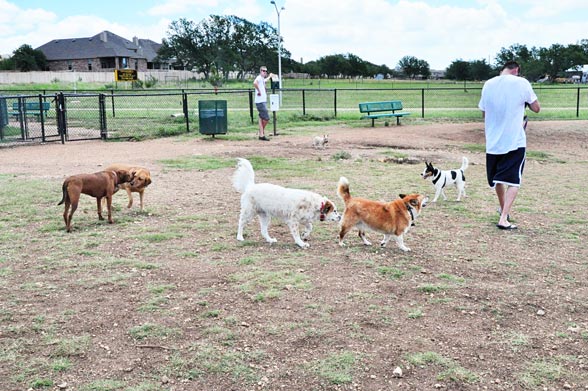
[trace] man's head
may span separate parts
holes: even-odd
[[[520,65],[515,61],[507,61],[503,66],[501,70],[501,74],[504,74],[519,75],[520,71]]]
[[[260,74],[267,74],[267,68],[265,66],[261,66],[263,67],[260,67]]]

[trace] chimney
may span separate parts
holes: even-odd
[[[134,36],[133,39],[133,43],[137,46],[139,46],[139,41],[138,37]]]
[[[107,37],[107,33],[108,32],[104,31],[100,33],[100,39],[102,42],[106,42],[108,41]]]

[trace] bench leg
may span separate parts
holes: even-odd
[[[400,125],[400,117],[396,117],[397,119],[397,125]]]
[[[375,119],[373,117],[372,119],[372,127],[374,127],[374,123]]]

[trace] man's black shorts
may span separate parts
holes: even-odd
[[[488,184],[493,187],[498,183],[519,187],[521,185],[522,175],[525,162],[526,150],[524,147],[504,154],[498,155],[486,154],[486,163]]]

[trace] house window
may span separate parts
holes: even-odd
[[[88,59],[88,71],[92,71],[92,60],[90,59]]]
[[[67,66],[69,71],[73,71],[73,65],[72,61],[68,60],[67,62]]]
[[[114,69],[115,67],[115,61],[114,57],[111,57],[107,58],[101,58],[101,68],[104,69]]]
[[[121,57],[121,68],[125,69],[129,67],[129,59],[126,57]]]

